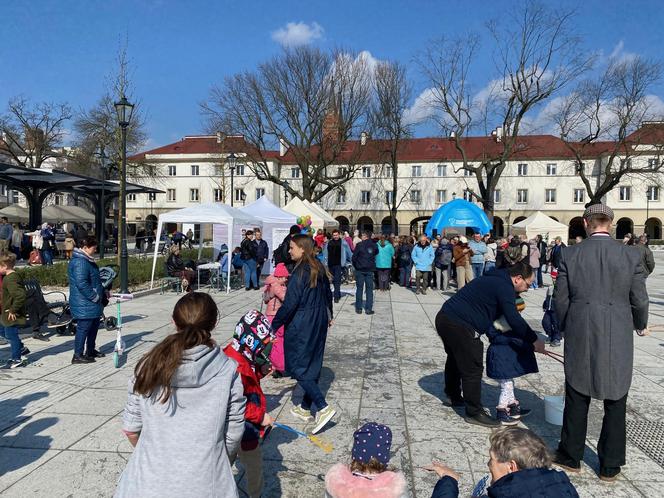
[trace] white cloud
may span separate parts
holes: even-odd
[[[412,106],[404,111],[404,121],[408,124],[414,124],[422,122],[432,117],[435,112],[435,90],[432,88],[427,88],[420,93],[416,98]]]
[[[609,60],[613,60],[619,62],[629,61],[635,58],[638,55],[635,53],[626,51],[624,47],[624,41],[620,40],[614,48],[609,56]]]
[[[309,24],[302,22],[289,22],[285,26],[273,31],[271,35],[273,40],[283,46],[295,46],[308,44],[323,37],[324,31],[323,27],[316,22]]]

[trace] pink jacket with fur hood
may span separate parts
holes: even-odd
[[[287,288],[285,281],[285,278],[276,277],[273,275],[269,275],[265,280],[265,285],[263,289],[263,299],[266,304],[265,315],[269,317],[274,317],[284,301]]]
[[[326,497],[331,498],[405,498],[407,495],[405,476],[400,472],[385,471],[379,474],[372,475],[370,479],[360,476],[354,476],[347,466],[339,463],[334,465],[328,472],[325,478],[326,490]]]

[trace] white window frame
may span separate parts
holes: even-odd
[[[199,176],[200,172],[200,168],[199,165],[191,165],[191,176]]]
[[[0,196],[2,196],[6,197],[7,195],[8,190],[6,185],[0,185]]]
[[[656,185],[652,185],[647,187],[647,201],[650,202],[658,202],[660,199],[660,187]]]
[[[528,163],[519,163],[517,166],[517,176],[528,176]]]
[[[167,202],[176,202],[177,197],[176,194],[176,189],[172,188],[173,189],[167,189]]]
[[[223,202],[223,190],[220,188],[217,188],[213,189],[213,196],[214,202],[218,203]]]
[[[237,164],[236,166],[236,170],[235,175],[238,176],[244,176],[245,174],[245,165],[243,164]]]
[[[365,178],[371,178],[371,169],[373,169],[369,166],[363,166],[362,169],[362,177]]]
[[[340,178],[342,178],[346,176],[348,172],[348,168],[343,166],[337,168],[337,176]]]
[[[371,200],[371,191],[366,190],[362,190],[360,193],[360,203],[365,205],[370,204]]]
[[[394,192],[393,190],[389,190],[385,192],[386,194],[386,198],[385,200],[388,205],[388,206],[392,206],[394,201]]]
[[[246,201],[246,195],[243,188],[235,188],[234,194],[234,198],[235,202],[243,202],[243,196]]]
[[[463,176],[465,177],[469,177],[474,175],[474,171],[467,169],[463,169]]]
[[[291,176],[289,177],[294,178],[300,178],[300,168],[298,167],[291,167],[290,170]]]
[[[546,168],[546,172],[547,176],[556,176],[557,174],[557,163],[547,163]]]
[[[169,165],[168,168],[168,175],[166,176],[177,176],[177,165]]]
[[[338,190],[337,192],[336,199],[336,203],[339,204],[345,204],[346,202],[346,192],[342,190]]]
[[[414,190],[410,190],[409,196],[410,200],[411,203],[416,204],[420,204],[422,201],[422,191],[418,189],[412,189]]]
[[[437,204],[442,204],[447,202],[447,190],[445,189],[440,189],[436,190],[436,200]]]
[[[384,177],[387,178],[392,178],[393,174],[393,167],[391,166],[385,166],[384,171]]]
[[[517,198],[516,203],[519,204],[527,204],[528,202],[528,189],[517,189]]]
[[[622,202],[631,202],[632,198],[632,190],[631,186],[620,186],[619,189],[619,200]]]
[[[501,189],[495,189],[494,192],[494,204],[500,204],[501,202],[502,197],[501,194]]]
[[[473,202],[473,193],[468,190],[464,190],[463,195],[463,199],[469,202]]]
[[[192,202],[200,202],[200,189],[196,188],[190,188],[189,191],[190,195],[189,196],[189,201]]]
[[[445,164],[441,164],[437,165],[437,176],[440,177],[446,177],[447,175],[447,165]]]
[[[412,165],[411,168],[411,177],[421,177],[422,175],[422,166],[420,165]]]
[[[576,204],[580,204],[585,203],[585,196],[586,190],[584,189],[575,188],[573,191],[573,203]]]
[[[136,202],[136,194],[134,193],[128,193],[127,196],[127,202]]]
[[[257,200],[264,196],[265,194],[265,188],[259,187],[255,189],[255,199]]]
[[[553,204],[557,202],[557,189],[553,188],[549,188],[545,189],[545,203],[549,204]],[[549,194],[553,194],[552,196]]]

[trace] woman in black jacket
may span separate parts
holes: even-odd
[[[180,248],[174,244],[171,247],[170,254],[166,262],[166,269],[169,276],[178,277],[182,279],[182,289],[186,291],[191,291],[191,284],[194,280],[196,275],[195,271],[191,267],[187,266],[180,256]]]
[[[399,286],[411,288],[412,256],[411,256],[414,245],[413,240],[411,236],[403,236],[396,253],[396,260],[399,271]]]

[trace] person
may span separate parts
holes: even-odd
[[[374,315],[373,304],[374,274],[376,270],[376,257],[378,250],[376,243],[371,237],[371,232],[363,231],[361,242],[357,243],[352,256],[352,260],[356,282],[356,292],[355,309],[357,314],[361,314],[363,307],[367,315]],[[363,304],[363,296],[366,288],[366,299]]]
[[[253,231],[248,229],[245,233],[245,237],[240,246],[241,252],[241,257],[243,264],[243,270],[245,286],[246,291],[259,288],[256,276],[257,274],[257,248],[253,238]]]
[[[555,238],[554,245],[551,250],[549,262],[550,262],[552,269],[558,269],[560,265],[562,250],[567,246],[562,242],[562,238],[559,236]]]
[[[351,236],[350,236],[348,231],[344,231],[343,234],[343,238],[347,243],[352,251],[354,251],[354,247],[355,245]]]
[[[426,235],[424,234],[420,236],[418,244],[412,249],[411,257],[416,270],[416,294],[421,294],[425,295],[434,258],[434,252]]]
[[[489,236],[486,241],[487,251],[484,256],[484,274],[488,273],[493,270],[496,266],[496,262],[498,255],[498,246],[495,239],[493,237]]]
[[[649,302],[640,254],[635,248],[622,245],[610,236],[614,213],[606,204],[593,204],[583,212],[584,225],[589,236],[583,243],[566,248],[562,252],[554,296],[555,306],[564,338],[565,400],[562,431],[555,463],[572,472],[579,472],[585,446],[588,411],[591,398],[604,401],[604,415],[602,429],[597,447],[600,480],[614,482],[625,464],[626,438],[626,401],[632,378],[634,349],[633,330],[641,331],[647,328]]]
[[[75,243],[72,232],[68,232],[64,240],[64,247],[65,259],[70,260],[72,256],[73,250],[75,247]]]
[[[315,243],[318,248],[322,249],[323,246],[325,242],[325,234],[323,230],[319,228],[314,238]]]
[[[18,329],[26,324],[26,292],[21,276],[14,269],[17,257],[12,253],[6,252],[0,255],[0,275],[2,275],[2,296],[1,300],[2,306],[2,313],[0,317],[0,324],[2,331],[2,336],[9,342],[11,356],[3,368],[10,369],[24,367],[27,363],[27,356],[30,352],[21,341]]]
[[[487,333],[490,342],[486,356],[486,366],[487,376],[498,381],[500,386],[500,393],[496,410],[497,420],[503,425],[516,425],[521,419],[529,414],[531,410],[521,406],[515,394],[514,379],[530,373],[538,373],[538,367],[534,352],[533,344],[537,339],[536,333],[528,331],[526,338],[513,334],[510,327],[505,318],[502,316],[495,320]],[[517,311],[522,312],[525,308],[525,301],[518,295],[515,302]]]
[[[641,263],[645,271],[645,276],[646,278],[654,272],[655,264],[654,255],[648,245],[648,239],[647,235],[643,234],[639,238],[636,246],[639,251],[641,255]]]
[[[442,238],[437,249],[436,250],[434,256],[434,263],[436,278],[436,283],[439,291],[447,291],[449,286],[449,268],[452,262],[452,255],[453,247],[449,242],[447,238]]]
[[[172,317],[176,332],[169,335],[140,359],[128,384],[128,398],[122,417],[122,428],[130,442],[135,448],[120,478],[114,498],[200,496],[225,498],[238,496],[228,456],[236,454],[245,430],[245,398],[236,362],[228,358],[214,342],[212,335],[219,318],[219,311],[213,299],[206,293],[192,292],[181,297],[175,305]]]
[[[575,242],[573,243],[578,244],[582,242],[583,242],[584,238],[581,236],[576,236],[575,238]]]
[[[544,287],[543,276],[543,268],[547,263],[547,244],[544,240],[541,234],[537,234],[535,239],[540,256],[538,265],[537,266],[537,278],[536,282],[538,287]]]
[[[316,435],[336,414],[335,408],[328,404],[318,384],[321,372],[328,329],[333,319],[332,294],[328,277],[323,265],[314,258],[313,252],[314,242],[312,238],[302,233],[292,237],[290,244],[290,254],[296,265],[289,279],[285,300],[272,321],[273,329],[278,330],[281,326],[285,327],[284,342],[286,371],[295,379],[305,393],[300,406],[292,406],[291,413],[303,421],[310,422],[312,405],[316,405],[317,411],[311,432]]]
[[[274,420],[267,411],[266,399],[261,387],[260,381],[268,370],[269,364],[267,358],[269,354],[268,350],[274,337],[270,323],[264,315],[256,310],[251,310],[244,315],[238,323],[235,328],[232,340],[223,350],[224,354],[237,363],[237,372],[240,376],[246,401],[244,415],[244,431],[239,449],[237,454],[229,453],[229,459],[232,464],[238,456],[245,469],[247,480],[247,493],[250,498],[260,498],[263,490],[264,484],[261,447],[259,443],[264,436],[266,429],[272,426]]]
[[[344,269],[352,260],[352,252],[346,240],[342,238],[339,230],[335,228],[332,232],[332,238],[324,245],[323,252],[323,260],[330,272],[332,276],[334,290],[333,294],[335,303],[340,302],[341,292],[341,282]]]
[[[517,263],[517,262],[524,261],[521,244],[520,240],[518,236],[513,236],[509,242],[505,250],[503,257],[505,266],[511,266]],[[528,263],[528,258],[524,262]]]
[[[13,232],[12,225],[8,221],[7,217],[4,216],[0,218],[0,254],[6,253],[9,249],[11,245]]]
[[[400,472],[389,468],[392,433],[391,429],[387,426],[373,422],[367,422],[353,433],[353,443],[350,466],[338,463],[331,467],[325,476],[325,484],[326,498],[407,498],[407,488],[405,476]]]
[[[484,271],[484,267],[485,255],[488,250],[484,241],[482,241],[480,233],[473,233],[473,239],[467,243],[472,252],[470,260],[473,274],[473,278],[477,278],[483,275]]]
[[[289,234],[285,237],[282,242],[273,253],[273,261],[275,266],[279,263],[283,262],[286,266],[289,273],[292,273],[295,263],[291,258],[289,250],[292,237],[300,233],[301,229],[298,225],[292,225],[289,230]]]
[[[267,243],[262,237],[262,231],[257,227],[254,231],[254,237],[255,235],[254,243],[256,246],[256,277],[257,285],[260,285],[260,279],[265,261],[269,260],[269,248]]]
[[[376,265],[378,276],[378,287],[379,291],[388,291],[390,288],[390,274],[394,257],[394,247],[390,242],[386,240],[385,236],[381,235],[377,244],[378,252],[376,256]]]
[[[41,254],[42,260],[44,265],[53,265],[52,244],[54,243],[55,239],[54,233],[48,223],[43,223],[41,227],[41,231],[40,233],[42,241]]]
[[[473,280],[472,268],[470,262],[473,252],[469,247],[467,238],[464,236],[460,236],[458,243],[454,246],[453,251],[454,262],[456,269],[457,290],[459,290],[465,286],[468,283]]]
[[[83,240],[88,236],[88,232],[87,231],[82,224],[79,224],[76,229],[75,236],[76,247],[82,247]]]
[[[562,339],[558,320],[555,309],[555,303],[553,297],[555,290],[555,282],[557,278],[553,278],[552,274],[554,285],[547,289],[547,294],[543,303],[544,314],[542,320],[542,327],[548,337],[548,341],[552,347],[559,347],[561,339]]]
[[[633,238],[633,235],[629,232],[624,235],[622,243],[625,245],[629,245]]]
[[[22,260],[22,251],[23,231],[18,224],[13,224],[12,229],[12,233],[11,246],[12,250],[16,255],[18,260]]]
[[[358,230],[354,230],[353,242],[354,246],[357,246],[362,240],[361,236],[360,235],[360,231]]]
[[[265,314],[271,324],[274,319],[285,298],[289,274],[286,267],[283,263],[279,263],[275,268],[274,273],[266,278],[263,290],[263,301],[266,305]],[[284,326],[275,331],[275,337],[270,354],[270,360],[274,368],[275,373],[275,377],[281,377],[285,371],[284,346]]]
[[[196,273],[192,267],[194,265],[185,263],[180,256],[180,247],[174,244],[170,248],[170,253],[166,263],[166,269],[169,276],[177,277],[182,279],[182,289],[188,292],[192,290],[192,284],[196,277]]]
[[[526,427],[501,427],[489,436],[490,449],[488,465],[490,476],[480,481],[473,492],[473,496],[487,496],[493,498],[524,497],[561,498],[578,498],[578,493],[566,474],[552,469],[552,458],[544,440]],[[441,463],[435,461],[424,469],[436,472],[440,478],[435,487],[431,498],[455,498],[459,496],[458,484],[459,476],[456,472]],[[486,486],[490,481],[490,486]]]
[[[186,240],[189,242],[190,246],[193,244],[194,238],[194,233],[192,229],[190,227],[186,233]]]
[[[71,364],[82,364],[94,362],[96,357],[103,357],[106,355],[95,349],[95,342],[104,306],[107,302],[107,297],[102,285],[98,267],[93,258],[97,248],[97,239],[93,236],[87,236],[82,241],[82,247],[74,249],[72,257],[68,265],[67,273],[69,282],[69,300],[72,318],[76,321],[77,326],[74,342],[74,352]]]
[[[185,239],[185,235],[179,230],[175,230],[172,235],[171,239],[174,245],[177,245],[180,250],[183,243]]]
[[[532,286],[533,289],[538,289],[537,278],[537,274],[541,273],[540,262],[540,257],[539,246],[536,239],[531,239],[529,242],[529,263],[531,267],[536,270],[536,279],[533,281]],[[540,268],[540,270],[536,269]]]
[[[412,256],[411,256],[413,248],[413,239],[409,236],[403,236],[397,250],[397,266],[399,270],[399,286],[411,288]]]
[[[465,420],[469,423],[489,427],[496,427],[499,423],[485,412],[481,404],[481,383],[483,368],[483,344],[479,336],[488,332],[494,321],[500,316],[504,316],[514,336],[525,341],[536,339],[533,343],[534,351],[539,352],[545,351],[543,342],[537,338],[530,327],[516,309],[516,294],[526,292],[534,277],[532,268],[525,263],[520,262],[507,269],[497,270],[472,281],[444,303],[436,317],[435,324],[438,335],[442,340],[447,356],[445,367],[445,390],[451,406],[465,406],[466,412]]]

